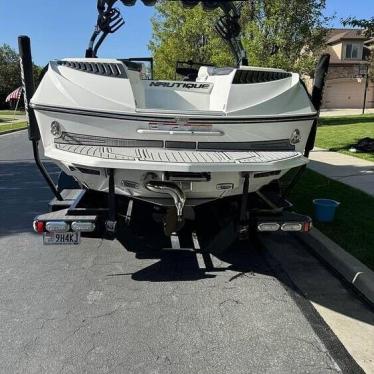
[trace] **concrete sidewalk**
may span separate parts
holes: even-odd
[[[322,109],[320,113],[321,117],[338,116],[357,115],[361,115],[362,113],[362,109]],[[372,108],[367,108],[369,109],[365,109],[365,114],[374,114],[374,109]]]
[[[351,156],[329,151],[319,148],[315,148],[310,155],[311,162],[309,163],[308,167],[313,170],[330,178],[346,184],[350,186],[365,192],[374,197],[374,162],[368,161]]]

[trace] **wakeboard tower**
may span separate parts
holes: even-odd
[[[67,58],[50,62],[35,93],[32,80],[30,43],[28,37],[20,37],[19,42],[25,89],[25,100],[29,116],[29,136],[33,143],[36,162],[55,196],[51,209],[60,212],[58,219],[52,212],[36,218],[34,228],[54,238],[56,233],[91,233],[115,235],[121,225],[130,223],[136,205],[150,204],[157,212],[155,221],[163,225],[165,234],[170,235],[182,229],[186,221],[196,221],[197,212],[219,212],[224,215],[223,221],[233,222],[232,232],[246,234],[250,228],[259,231],[309,231],[311,219],[286,212],[291,206],[280,189],[279,181],[289,170],[298,170],[289,187],[293,186],[307,164],[309,152],[313,148],[324,82],[330,56],[323,55],[317,67],[313,94],[309,95],[298,74],[276,69],[250,66],[240,38],[240,13],[244,2],[224,1],[200,1],[205,10],[220,8],[222,13],[215,26],[216,31],[230,46],[236,61],[236,67],[221,67],[190,61],[177,63],[175,80],[153,80],[153,58],[106,59],[97,57],[99,48],[108,35],[115,32],[125,24],[115,4],[117,0],[98,0],[98,22],[83,58]],[[41,139],[45,156],[53,160],[62,170],[59,186],[55,186],[39,159],[38,144]],[[182,0],[183,5],[190,8],[199,4],[198,0]],[[120,0],[124,5],[133,6],[137,0]],[[143,0],[144,5],[154,5],[157,1]]]

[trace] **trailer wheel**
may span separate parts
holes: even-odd
[[[61,171],[59,176],[57,185],[58,189],[59,193],[60,192],[65,189],[79,189],[81,188],[79,184],[75,179],[74,177],[68,175],[63,171]]]

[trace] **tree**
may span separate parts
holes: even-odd
[[[155,61],[155,76],[165,79],[174,79],[176,62],[179,60],[192,60],[196,62],[209,62],[219,65],[233,64],[233,60],[229,48],[213,30],[214,23],[220,13],[218,11],[204,12],[201,6],[197,6],[191,9],[184,9],[179,1],[170,1],[162,0],[156,6],[156,15],[152,18],[153,36],[148,48],[152,51]],[[207,40],[204,46],[197,47],[202,36],[206,36]]]
[[[4,105],[5,97],[11,92],[22,85],[20,68],[19,57],[16,51],[12,49],[9,45],[5,44],[0,47],[0,107]],[[34,64],[34,78],[36,85],[39,80],[39,75],[42,69]]]
[[[343,25],[345,26],[358,27],[364,29],[365,34],[368,38],[373,37],[374,37],[374,17],[373,17],[369,19],[358,19],[354,17],[349,17],[349,18],[341,20]]]
[[[325,26],[330,19],[322,14],[325,8],[325,0],[274,0],[270,1],[264,0],[251,1],[243,20],[244,37],[243,41],[248,53],[249,59],[252,65],[275,67],[310,75],[314,72],[316,59],[325,47],[327,30]]]
[[[329,18],[323,16],[323,11],[325,7],[325,0],[248,0],[243,6],[241,22],[243,31],[243,44],[247,51],[249,59],[251,65],[268,66],[276,67],[310,74],[314,69],[316,57],[325,46],[326,31],[325,26]],[[174,78],[175,64],[177,60],[187,60],[191,59],[200,62],[210,62],[216,65],[232,65],[234,61],[229,48],[214,31],[214,24],[223,11],[204,12],[200,5],[192,9],[185,9],[179,1],[170,1],[162,0],[156,7],[156,14],[152,20],[153,34],[149,47],[154,56],[156,76],[170,79]],[[197,48],[198,42],[202,35],[206,35],[208,42],[204,47]]]

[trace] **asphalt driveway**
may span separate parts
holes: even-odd
[[[26,131],[0,137],[0,337],[0,373],[189,373],[225,373],[357,373],[362,372],[308,302],[284,275],[267,251],[244,243],[236,243],[229,253],[213,258],[214,270],[207,272],[200,257],[190,250],[129,252],[117,241],[85,239],[79,247],[42,246],[40,237],[31,232],[32,217],[44,211],[51,196],[31,160],[31,148],[26,139]],[[49,170],[55,174],[58,170],[48,163]]]

